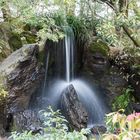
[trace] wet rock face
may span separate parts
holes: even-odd
[[[69,85],[63,92],[61,98],[61,110],[66,118],[69,122],[71,127],[76,130],[81,130],[79,129],[85,128],[87,127],[88,117],[87,111],[85,109],[81,103],[75,90],[73,86],[74,85]]]
[[[39,86],[44,76],[44,71],[42,68],[42,67],[38,61],[38,46],[33,44],[34,45],[26,45],[24,46],[20,49],[11,54],[8,58],[3,61],[0,67],[0,73],[4,78],[3,77],[3,82],[7,88],[8,92],[7,102],[6,104],[8,113],[13,114],[18,112],[23,111],[28,108],[31,97],[31,96]]]
[[[3,136],[5,134],[6,124],[7,123],[6,116],[6,105],[5,107],[4,103],[0,103],[0,136]],[[0,100],[0,102],[1,102],[1,101]]]
[[[19,132],[21,132],[25,130],[30,131],[32,131],[32,133],[39,133],[44,130],[43,129],[41,126],[41,124],[42,126],[41,121],[39,117],[38,113],[32,110],[24,110],[26,111],[16,113],[15,115],[14,113],[13,120],[13,129],[14,129]]]

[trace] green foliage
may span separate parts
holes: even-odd
[[[44,133],[42,134],[32,134],[32,132],[27,132],[27,131],[22,133],[18,133],[16,132],[12,133],[12,134],[9,138],[9,139],[18,140],[87,140],[86,136],[84,135],[89,133],[89,130],[84,129],[79,132],[76,131],[70,132],[68,130],[67,124],[66,126],[67,121],[61,114],[59,111],[54,112],[51,108],[52,107],[49,107],[47,112],[45,111],[40,111],[41,114],[43,118],[42,118],[44,121]]]
[[[97,35],[103,39],[104,41],[110,45],[115,44],[117,45],[118,41],[118,36],[117,36],[115,27],[112,21],[113,20],[109,21],[104,20],[98,23],[96,28],[97,30]]]
[[[3,105],[6,100],[6,98],[8,94],[3,85],[4,84],[0,84],[0,106]]]
[[[67,15],[67,20],[68,24],[73,30],[76,37],[82,40],[86,40],[89,39],[89,34],[90,36],[88,29],[88,27],[86,23],[86,20],[79,17],[77,17],[73,15]]]
[[[27,43],[36,43],[39,41],[43,41],[43,42],[47,39],[53,40],[54,41],[58,41],[59,38],[63,38],[64,36],[62,30],[55,24],[55,20],[50,16],[48,16],[48,13],[44,13],[44,11],[45,10],[41,9],[39,0],[32,1],[28,0],[20,0],[22,1],[17,0],[13,0],[9,2],[8,0],[3,3],[2,3],[5,13],[5,15],[9,15],[10,13],[10,16],[7,16],[7,20],[3,23],[8,22],[12,31],[13,32],[19,35],[19,38],[20,36],[22,40],[26,39]],[[26,35],[24,28],[27,24],[28,25],[30,26],[29,30],[26,30]],[[13,10],[9,10],[11,7],[16,9],[15,11]],[[47,5],[44,5],[44,9],[47,9]],[[36,36],[36,34],[38,39],[35,39],[32,37]],[[39,13],[36,9],[40,10],[40,12]],[[24,42],[25,44],[25,41]]]
[[[133,89],[129,87],[123,91],[122,95],[119,96],[115,98],[112,104],[112,110],[115,111],[121,109],[125,109],[125,111],[128,107],[128,106],[130,103],[131,102],[135,99],[134,98],[132,95]]]
[[[140,138],[139,131],[140,133],[140,113],[134,113],[127,116],[122,112],[125,110],[118,110],[120,111],[110,113],[106,115],[106,124],[108,129],[107,133],[103,135],[103,140],[126,140],[128,139],[133,140],[131,139],[135,140],[139,140]]]

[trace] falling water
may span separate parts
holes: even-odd
[[[91,88],[90,87],[88,83],[80,79],[74,79],[74,58],[75,54],[74,43],[74,36],[72,30],[71,31],[68,27],[68,31],[70,32],[66,32],[66,35],[64,41],[64,51],[60,52],[65,54],[59,54],[65,56],[60,58],[60,59],[64,59],[63,67],[65,67],[64,71],[66,76],[64,80],[62,77],[58,80],[54,80],[53,84],[48,88],[47,93],[47,97],[49,100],[49,104],[55,107],[59,104],[60,99],[62,92],[68,85],[72,84],[74,87],[79,97],[79,98],[83,105],[86,109],[89,117],[88,124],[90,126],[94,124],[99,124],[103,123],[104,116],[105,114],[108,110],[106,106],[97,93],[97,92],[93,91],[95,90]],[[59,65],[60,67],[60,64],[56,64]],[[59,62],[57,60],[55,61]],[[55,58],[57,59],[59,58]]]
[[[70,39],[67,35],[65,38],[65,42],[66,56],[66,81],[69,82],[70,82]]]
[[[46,62],[45,75],[45,77],[43,87],[43,95],[45,93],[46,83],[47,79],[46,81],[47,78],[48,68],[49,59],[50,53],[48,51],[47,55]]]
[[[69,82],[73,79],[74,75],[74,47],[73,49],[74,45],[73,46],[74,42],[74,36],[72,31],[71,28],[67,28],[70,29],[67,31],[70,31],[66,33],[65,40],[65,47],[64,45],[65,49],[66,61],[66,70],[65,68],[66,72],[66,81]]]

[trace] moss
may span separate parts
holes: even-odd
[[[45,59],[44,61],[45,57],[44,50],[40,50],[42,51],[39,51],[38,60],[40,63],[44,63]]]
[[[9,46],[6,41],[0,39],[0,62],[4,61],[2,60],[5,59],[11,52],[11,51],[9,47]]]
[[[90,51],[93,53],[100,53],[105,56],[107,56],[109,51],[109,46],[108,48],[107,44],[100,40],[98,41],[93,42],[90,46]]]
[[[37,42],[37,35],[34,34],[29,31],[24,31],[22,34],[23,37],[25,37],[28,44],[32,44]]]
[[[15,33],[12,33],[12,34],[8,41],[10,46],[14,51],[22,47],[22,43],[21,39],[19,35]]]

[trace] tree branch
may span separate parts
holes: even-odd
[[[124,25],[122,25],[123,28],[126,33],[131,40],[132,40],[136,47],[140,47],[140,41],[133,38],[132,36],[133,32],[128,28]]]

